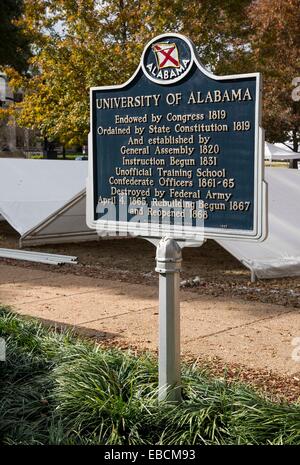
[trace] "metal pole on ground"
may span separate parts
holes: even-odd
[[[182,255],[181,248],[174,239],[166,237],[161,239],[157,247],[156,256],[156,270],[159,274],[159,400],[167,400],[173,402],[181,402],[181,390],[180,386],[181,382],[180,369],[180,303],[179,296],[180,278],[179,274],[181,269]]]

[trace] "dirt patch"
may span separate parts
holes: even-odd
[[[186,282],[184,287],[193,292],[206,295],[235,297],[250,301],[276,304],[300,308],[300,277],[265,280],[260,280],[251,284],[249,270],[214,241],[209,240],[201,248],[183,248],[183,267],[181,275],[181,280]],[[60,273],[65,273],[132,283],[138,283],[148,285],[157,285],[159,275],[154,271],[155,265],[155,247],[146,240],[134,238],[130,239],[117,239],[92,242],[33,247],[25,249],[38,251],[78,256],[79,261],[78,265],[51,266],[11,260],[0,259],[2,263],[52,271]],[[4,222],[0,222],[0,247],[18,247],[18,237],[15,231]]]

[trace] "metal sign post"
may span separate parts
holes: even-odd
[[[159,242],[156,253],[156,270],[159,274],[159,400],[165,400],[178,402],[181,400],[180,377],[180,301],[179,297],[180,275],[182,256],[181,248],[174,239],[166,237]]]

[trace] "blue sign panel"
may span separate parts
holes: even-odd
[[[154,39],[145,47],[140,66],[133,77],[123,86],[91,88],[91,113],[89,213],[88,224],[92,227],[109,231],[123,231],[142,235],[159,237],[168,234],[180,239],[199,237],[244,237],[258,239],[263,235],[262,221],[263,205],[263,161],[261,148],[263,143],[259,126],[260,104],[260,78],[258,73],[243,75],[218,77],[211,74],[201,66],[191,43],[183,36],[176,34],[165,34]]]

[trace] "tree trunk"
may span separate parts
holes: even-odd
[[[298,152],[298,145],[297,130],[295,127],[292,132],[293,150],[294,152]],[[298,169],[298,164],[300,161],[300,157],[299,155],[299,159],[290,160],[289,167],[290,168],[294,169]]]
[[[297,128],[293,128],[292,134],[293,146],[293,150],[294,152],[298,152],[298,143],[297,132]]]

